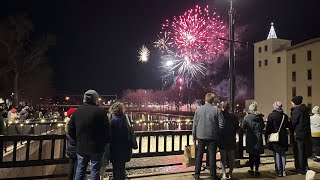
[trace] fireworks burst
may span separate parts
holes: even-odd
[[[162,67],[168,71],[166,71],[169,75],[173,72],[178,76],[189,76],[192,78],[196,76],[199,73],[203,75],[205,75],[204,70],[205,72],[206,68],[204,65],[204,63],[198,62],[192,62],[186,57],[182,58],[175,54],[171,51],[168,51],[167,54],[161,57],[162,61]],[[167,75],[164,76],[167,77]]]
[[[170,38],[168,37],[166,32],[164,32],[164,37],[161,38],[158,34],[158,40],[154,42],[155,46],[154,44],[155,47],[160,49],[161,50],[168,50],[168,46],[172,45],[172,43],[174,43],[169,41]]]
[[[224,24],[216,14],[210,15],[208,6],[203,9],[199,6],[197,6],[193,9],[189,10],[182,15],[173,18],[173,21],[166,20],[166,23],[162,25],[162,30],[161,34],[168,35],[168,40],[172,39],[173,43],[171,44],[166,44],[171,48],[176,51],[179,56],[183,57],[187,57],[191,62],[196,61],[209,60],[218,54],[220,50],[224,49],[224,42],[219,40],[219,38],[225,38],[225,30],[226,26]]]
[[[150,52],[147,47],[143,45],[139,50],[138,53],[139,54],[138,57],[140,62],[145,63],[149,60]]]

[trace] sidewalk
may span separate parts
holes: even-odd
[[[287,176],[285,177],[277,177],[276,173],[274,171],[274,164],[272,164],[262,165],[260,169],[261,175],[258,177],[250,175],[247,172],[248,168],[246,167],[242,168],[238,168],[234,170],[233,178],[234,180],[241,179],[248,180],[248,179],[252,180],[257,179],[271,179],[292,180],[304,180],[306,176],[302,175],[295,175],[289,172],[288,170],[293,170],[294,168],[294,163],[289,159],[290,162],[287,163]],[[150,180],[193,180],[193,172],[179,172],[170,174],[169,172],[164,172],[166,173],[159,173],[140,175],[132,176],[128,176],[131,178],[129,179]],[[320,167],[320,163],[317,163],[311,160],[309,160],[309,165],[311,169],[317,172],[316,177],[315,179],[319,179],[320,180]],[[209,173],[208,171],[204,171],[201,175],[201,179],[205,180],[209,180]],[[218,173],[221,174],[221,170],[218,170]]]

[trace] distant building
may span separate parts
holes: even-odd
[[[316,38],[308,40],[292,46],[291,44],[291,40],[279,39],[277,37],[272,23],[271,28],[267,39],[254,44],[254,93],[255,99],[258,103],[259,110],[266,115],[273,111],[272,103],[278,100],[282,102],[285,113],[290,113],[291,101],[292,96],[300,95],[304,97],[304,103],[310,107],[317,105],[320,105],[320,38]]]

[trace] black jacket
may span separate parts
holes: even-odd
[[[293,108],[291,114],[291,119],[292,131],[294,134],[295,138],[301,139],[311,137],[310,118],[309,113],[309,109],[304,103],[296,108]]]
[[[73,158],[77,158],[76,153],[76,140],[75,140],[72,138],[70,136],[67,132],[66,134],[67,144],[66,153],[69,157]]]
[[[287,128],[289,128],[289,124],[288,117],[285,113],[274,110],[270,115],[269,113],[268,120],[265,135],[266,139],[271,133],[275,133],[278,132],[280,126],[282,121],[283,116],[284,116],[284,120],[280,131],[279,134],[279,142],[269,142],[269,149],[278,152],[282,150],[283,148],[286,152],[288,149],[288,133]]]
[[[5,126],[5,122],[1,111],[0,114],[0,135],[4,135],[5,133],[6,127]]]
[[[130,141],[128,137],[128,132],[126,116],[124,114],[120,116],[113,116],[110,121],[111,133],[110,154],[110,158],[111,162],[126,162],[130,161],[132,150],[130,146]]]
[[[239,123],[238,119],[236,115],[230,112],[226,111],[222,111],[222,112],[224,119],[224,127],[220,135],[220,146],[219,144],[220,149],[227,150],[234,150],[236,146],[236,134],[239,128]]]
[[[77,153],[80,154],[88,154],[86,155],[104,153],[104,148],[109,140],[109,122],[107,118],[105,110],[95,105],[84,103],[81,107],[77,108],[77,109],[73,114],[69,123],[68,131],[71,138],[76,139],[77,143]]]
[[[249,114],[244,117],[244,118],[242,126],[243,128],[246,132],[246,149],[249,154],[253,154],[257,155],[265,153],[264,152],[263,140],[262,136],[265,125],[261,116],[262,115],[250,114]]]

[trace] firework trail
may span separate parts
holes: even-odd
[[[143,45],[138,51],[138,55],[139,53],[138,57],[140,62],[145,63],[149,60],[150,52],[147,47]]]

